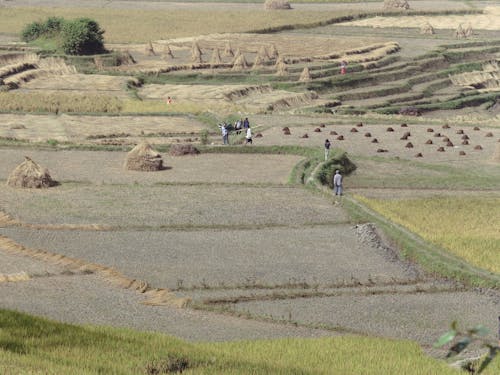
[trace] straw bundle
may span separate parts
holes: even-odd
[[[299,78],[299,82],[310,82],[312,79],[308,67],[305,67],[302,72]]]
[[[428,21],[421,27],[420,32],[422,34],[432,35],[436,33],[435,32],[433,27]]]
[[[211,59],[210,62],[211,65],[216,65],[221,64],[221,57],[218,48],[215,48],[212,53]]]
[[[244,55],[240,53],[240,54],[236,59],[233,64],[232,70],[234,71],[243,70],[247,68],[248,68],[248,64],[246,60]]]
[[[271,58],[270,57],[266,48],[263,44],[259,49],[257,55],[261,57],[263,60],[267,60]]]
[[[157,171],[163,169],[163,162],[160,154],[155,151],[150,144],[146,142],[142,142],[132,149],[127,155],[125,165],[125,169],[129,170],[144,171]]]
[[[202,51],[201,50],[197,42],[195,40],[192,45],[191,52],[191,58],[193,62],[201,62]]]
[[[233,51],[230,43],[228,42],[227,41],[224,51],[224,56],[228,57],[232,57],[234,56],[234,52]]]
[[[25,156],[25,161],[16,167],[11,173],[6,184],[12,187],[27,188],[47,188],[57,184],[51,177],[48,170],[40,166],[29,157]]]
[[[285,63],[282,61],[276,65],[276,70],[278,71],[275,73],[279,76],[284,76],[288,75],[288,69],[286,63]]]
[[[473,32],[473,31],[472,27],[470,23],[469,22],[465,30],[464,31],[464,37],[467,38],[472,36]]]
[[[285,0],[266,0],[264,4],[264,9],[269,10],[287,10],[292,9],[292,8],[289,2]]]
[[[149,41],[145,49],[146,55],[149,56],[155,56],[156,54],[155,52],[151,41]]]
[[[409,10],[410,8],[410,6],[407,0],[384,0],[384,8],[389,9],[395,9],[393,8],[400,9]]]
[[[252,69],[258,69],[264,67],[264,61],[263,57],[261,57],[258,53],[257,55],[254,62]]]
[[[278,51],[275,45],[273,44],[271,44],[269,48],[268,55],[270,59],[276,59],[279,55]]]
[[[454,33],[456,38],[459,39],[466,38],[465,31],[462,27],[462,24],[459,24],[457,28]]]

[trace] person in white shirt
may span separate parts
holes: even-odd
[[[333,178],[333,182],[335,195],[342,195],[343,190],[342,185],[342,175],[341,175],[339,170],[336,170],[335,174]]]
[[[246,133],[245,140],[246,138],[246,144],[250,143],[251,145],[252,143],[252,135],[250,127],[248,127]]]

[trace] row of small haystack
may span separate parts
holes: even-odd
[[[471,26],[470,22],[465,29],[460,23],[454,33],[455,37],[458,39],[463,39],[471,37],[473,34],[472,24]],[[422,34],[432,35],[436,33],[435,32],[434,28],[428,21],[421,27],[420,32]]]
[[[8,186],[20,188],[46,188],[54,186],[58,184],[51,176],[47,168],[41,166],[29,157],[25,155],[25,160],[12,171],[8,178],[7,183]],[[160,154],[147,142],[142,142],[136,146],[128,153],[125,161],[124,168],[128,170],[139,171],[158,171],[164,169],[163,160]],[[172,156],[178,156],[199,154],[199,150],[191,144],[179,144],[177,145],[171,145],[169,153]]]

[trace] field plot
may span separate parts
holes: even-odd
[[[308,298],[279,301],[253,301],[236,304],[234,308],[239,311],[249,311],[258,316],[292,317],[294,321],[312,324],[321,324],[334,327],[342,327],[356,331],[361,331],[373,335],[414,340],[426,346],[432,345],[442,332],[442,327],[446,327],[450,321],[457,320],[467,326],[472,326],[478,323],[478,319],[487,323],[490,332],[495,332],[495,323],[497,319],[499,302],[498,295],[491,296],[478,294],[473,292],[438,292],[436,293],[420,293],[381,295],[349,295],[336,297],[318,298]]]
[[[139,116],[104,116],[36,115],[0,114],[0,136],[35,142],[44,142],[51,139],[61,142],[67,141],[81,143],[99,143],[99,138],[114,137],[120,135],[127,140],[127,144],[135,144],[147,134],[184,134],[192,137],[192,133],[197,133],[208,127],[194,118],[177,116],[150,116],[146,118]]]
[[[348,216],[338,208],[332,208],[331,203],[320,196],[312,196],[302,188],[280,186],[259,188],[234,185],[176,185],[156,186],[126,185],[107,185],[97,186],[74,184],[64,184],[47,191],[19,191],[5,186],[1,187],[0,207],[17,219],[28,223],[41,224],[98,224],[127,227],[170,227],[184,229],[200,227],[225,227],[244,228],[256,226],[295,225],[306,225],[310,223],[330,223],[347,222]]]
[[[414,125],[408,124],[406,128],[399,125],[375,125],[365,124],[361,127],[357,127],[354,123],[350,125],[343,125],[329,124],[322,128],[317,125],[290,127],[291,135],[285,135],[281,128],[273,127],[262,132],[263,136],[259,141],[260,144],[269,145],[283,145],[298,144],[304,146],[321,146],[327,138],[331,141],[334,148],[338,147],[353,155],[397,157],[407,159],[413,159],[428,163],[455,162],[473,164],[480,162],[491,162],[497,158],[497,147],[500,136],[500,128],[484,128],[474,131],[472,127],[465,127],[454,125],[444,129],[440,126],[427,126],[423,124]],[[468,137],[468,145],[462,144],[464,135]],[[344,140],[338,140],[341,135]],[[475,147],[481,145],[481,150]],[[466,155],[460,155],[461,150]],[[415,157],[421,152],[421,157]],[[457,134],[460,130],[464,134]],[[405,132],[410,134],[405,137]],[[306,133],[308,138],[303,138]],[[438,151],[441,147],[443,151]]]
[[[428,21],[434,28],[441,29],[450,29],[455,30],[460,24],[464,27],[469,24],[475,29],[500,31],[500,7],[494,6],[484,8],[484,14],[474,15],[457,15],[435,16],[422,16],[400,17],[376,17],[368,19],[354,21],[346,23],[347,25],[358,26],[368,26],[376,28],[396,27],[405,28],[420,28]]]
[[[273,89],[268,85],[169,85],[169,84],[159,85],[146,85],[138,91],[141,96],[146,99],[152,99],[163,100],[170,96],[174,101],[172,109],[179,103],[186,105],[193,103],[197,109],[212,110],[216,108],[220,111],[237,110],[241,111],[260,112],[264,111],[270,106],[278,108],[279,106],[284,107],[311,105],[319,105],[322,101],[317,101],[317,95],[304,93],[296,93],[289,91]]]
[[[84,74],[67,74],[54,77],[42,77],[27,83],[22,86],[22,91],[38,91],[48,93],[60,91],[92,94],[111,95],[121,98],[129,97],[126,91],[126,84],[132,80],[128,77],[112,76],[100,75],[96,74],[92,75]]]
[[[60,182],[69,181],[96,184],[133,184],[148,185],[160,183],[171,184],[179,183],[220,184],[286,184],[291,170],[302,158],[293,155],[223,154],[203,154],[194,156],[174,157],[164,154],[162,158],[167,169],[153,173],[124,170],[124,164],[127,154],[123,152],[81,151],[31,151],[11,149],[0,149],[0,157],[2,161],[0,168],[0,180],[6,180],[11,172],[23,159],[24,155],[29,154],[32,159],[48,168],[54,178]]]
[[[237,289],[241,287],[263,286],[287,288],[295,283],[324,286],[355,280],[360,283],[367,283],[369,278],[378,282],[390,282],[395,279],[410,282],[416,279],[416,274],[404,265],[392,259],[382,250],[373,248],[360,240],[354,227],[346,225],[322,226],[299,228],[280,228],[253,230],[241,224],[232,229],[192,231],[125,231],[96,232],[80,231],[35,231],[12,228],[1,229],[3,234],[28,247],[49,248],[58,253],[119,269],[129,277],[146,280],[156,287],[175,289],[180,287],[205,289],[221,287]]]

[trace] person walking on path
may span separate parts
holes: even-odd
[[[245,130],[249,128],[250,127],[248,118],[244,118],[246,119],[243,122],[243,127]]]
[[[336,170],[335,174],[333,178],[333,182],[335,195],[339,195],[341,196],[343,191],[342,184],[342,175],[341,175],[339,170]]]
[[[245,137],[246,141],[245,144],[249,144],[250,142],[250,144],[254,143],[252,141],[252,133],[250,127],[248,127],[246,131],[246,135]]]
[[[330,141],[327,139],[326,139],[324,144],[325,160],[326,161],[327,161],[329,154],[329,152],[331,145]]]
[[[222,137],[223,143],[225,145],[229,144],[229,133],[227,127],[225,123],[224,123],[220,125]]]

